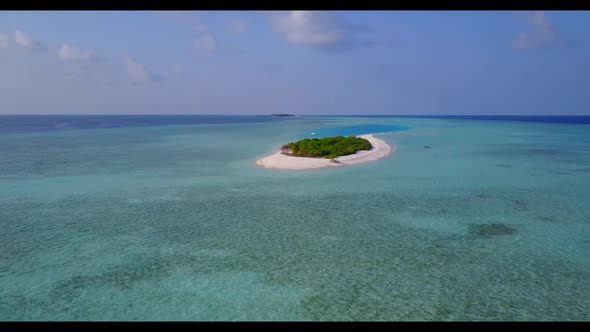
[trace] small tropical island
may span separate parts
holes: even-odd
[[[275,114],[271,114],[272,117],[293,117],[296,115],[291,114],[281,113],[277,113]]]
[[[372,146],[370,142],[364,138],[352,136],[347,137],[341,136],[336,136],[334,137],[317,138],[311,139],[307,138],[294,142],[283,145],[281,148],[283,154],[300,157],[308,157],[332,159],[342,156],[353,154],[361,150],[371,150]]]
[[[378,160],[387,157],[396,149],[384,141],[375,137],[371,134],[358,136],[340,136],[310,139],[308,138],[282,145],[280,150],[271,155],[262,158],[257,160],[257,165],[267,168],[296,170],[300,170],[358,164]]]

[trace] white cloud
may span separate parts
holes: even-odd
[[[87,73],[85,69],[81,67],[77,66],[76,66],[71,69],[71,71],[66,76],[66,78],[70,79],[73,78],[85,78],[87,75]]]
[[[215,53],[219,51],[219,47],[218,45],[217,38],[211,33],[206,25],[201,23],[196,23],[192,26],[194,27],[195,35],[193,42],[194,45],[197,50],[209,53]]]
[[[109,78],[101,74],[96,74],[92,77],[93,81],[103,84],[112,84],[117,82],[115,79],[111,78]]]
[[[190,27],[193,31],[195,35],[193,39],[193,46],[199,51],[207,53],[219,53],[219,47],[217,39],[210,31],[205,23],[203,23],[199,16],[193,12],[172,11],[168,12],[162,12],[158,11],[154,14],[162,18],[184,26]]]
[[[246,32],[248,28],[247,24],[243,21],[239,19],[232,19],[228,24],[226,27],[227,31],[231,32],[229,33],[240,34]]]
[[[512,41],[512,47],[518,49],[532,49],[547,48],[565,46],[566,42],[562,35],[558,32],[548,19],[543,11],[534,11],[527,15],[527,18],[531,27],[531,31],[519,34]]]
[[[207,52],[212,53],[216,52],[218,50],[217,41],[216,39],[211,33],[207,32],[201,32],[194,38],[193,43],[194,41],[194,46],[199,50]]]
[[[192,26],[198,29],[202,28],[204,25],[201,21],[199,17],[193,12],[185,11],[155,11],[154,14],[166,20],[172,21],[182,25]]]
[[[355,26],[336,16],[325,13],[306,11],[292,11],[286,14],[275,14],[271,16],[271,21],[274,29],[283,36],[288,43],[296,45],[321,48],[348,47],[353,46],[354,42],[352,33],[362,31],[368,31],[366,27]]]
[[[182,67],[177,66],[173,66],[171,70],[172,75],[176,76],[178,77],[187,76],[189,75],[189,71]]]
[[[142,64],[135,61],[134,59],[128,58],[128,75],[130,80],[134,83],[144,83],[157,81],[161,79],[161,78],[146,67]]]
[[[100,73],[94,71],[89,68],[85,68],[78,63],[75,63],[70,69],[69,73],[65,77],[68,79],[78,79],[89,82],[103,84],[107,85],[118,82],[115,79],[107,77]]]
[[[531,13],[530,18],[530,19],[534,25],[545,29],[550,28],[550,24],[543,11],[535,11]]]
[[[28,79],[31,75],[30,69],[26,68],[21,71],[20,75],[22,79]]]
[[[8,34],[4,33],[0,33],[0,48],[9,48],[10,44],[10,38]]]
[[[58,53],[60,59],[64,61],[88,61],[97,60],[98,58],[93,52],[81,49],[75,46],[67,44],[63,44]]]
[[[38,51],[45,50],[45,48],[41,43],[37,41],[32,39],[30,36],[23,32],[19,30],[16,30],[14,36],[14,40],[16,44],[20,47],[30,50]]]

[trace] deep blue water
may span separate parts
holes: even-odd
[[[480,120],[503,121],[539,122],[546,123],[559,123],[582,124],[590,124],[590,116],[539,116],[517,115],[347,115],[347,117],[378,118],[414,118],[437,119],[462,120]]]
[[[26,132],[71,129],[84,129],[145,126],[210,124],[239,123],[251,123],[277,121],[284,121],[290,119],[281,117],[242,115],[225,115],[221,116],[217,115],[28,115],[24,116],[18,115],[0,115],[0,133]]]
[[[154,126],[173,125],[214,124],[235,123],[253,123],[277,121],[293,121],[299,118],[289,118],[265,116],[239,115],[24,115],[0,115],[0,133],[30,132],[75,129],[109,128],[120,127]],[[360,118],[415,118],[461,120],[521,121],[532,122],[582,124],[590,124],[590,116],[508,116],[484,115],[478,116],[466,115],[352,115],[345,117]],[[373,132],[389,132],[409,129],[396,126],[382,126],[387,128],[380,128],[376,125],[358,126],[345,129],[341,128],[324,128],[316,131],[315,137],[326,135],[358,135]],[[304,116],[303,118],[334,117],[332,116]]]

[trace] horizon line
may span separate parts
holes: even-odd
[[[540,114],[471,114],[301,114],[285,113],[296,116],[313,116],[322,117],[335,116],[348,117],[346,116],[355,117],[369,116],[414,117],[437,116],[513,116],[552,117],[562,117],[573,116],[590,117],[590,114],[583,115],[581,114],[560,114],[562,115],[550,114],[546,115]],[[241,114],[223,113],[219,114],[195,113],[187,113],[189,114],[177,113],[170,114],[164,113],[143,114],[133,113],[108,114],[82,113],[74,113],[68,114],[58,113],[54,114],[40,113],[31,113],[29,114],[0,114],[0,116],[272,116],[272,114]]]

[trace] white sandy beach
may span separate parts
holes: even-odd
[[[301,170],[328,167],[334,167],[359,164],[378,160],[386,157],[395,151],[395,147],[390,145],[384,141],[375,137],[371,134],[357,136],[366,139],[370,142],[373,148],[367,151],[359,151],[352,155],[338,157],[333,160],[322,158],[296,157],[283,154],[280,150],[273,154],[257,160],[257,165],[267,168],[295,170]]]

